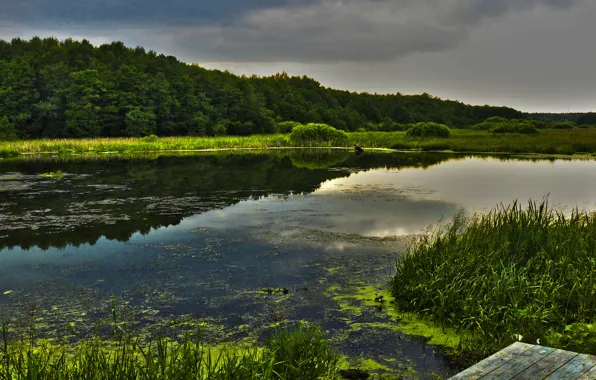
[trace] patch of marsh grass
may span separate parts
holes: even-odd
[[[0,379],[38,379],[59,380],[82,379],[277,379],[338,379],[342,357],[330,344],[319,327],[301,325],[295,328],[276,330],[263,347],[230,345],[211,347],[203,344],[199,333],[195,336],[186,335],[182,341],[173,341],[162,336],[146,341],[126,333],[117,322],[117,317],[114,313],[115,339],[101,339],[98,334],[74,346],[63,346],[44,341],[35,340],[31,334],[16,335],[7,321],[3,318],[0,345]]]
[[[401,310],[415,312],[465,333],[464,350],[472,356],[485,356],[512,343],[520,334],[527,343],[548,342],[571,347],[574,334],[569,334],[569,326],[590,323],[596,319],[596,214],[575,209],[568,213],[551,208],[545,199],[542,203],[530,202],[526,208],[517,203],[496,208],[489,213],[467,217],[460,213],[450,224],[423,235],[397,263],[395,275],[391,282],[392,294]],[[593,355],[595,345],[582,347]]]

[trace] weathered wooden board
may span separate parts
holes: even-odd
[[[592,380],[596,379],[596,366],[578,378],[578,380]]]
[[[475,379],[490,380],[503,379],[526,380],[542,379],[553,380],[570,380],[574,379],[589,380],[596,380],[596,356],[576,353],[564,350],[516,342],[482,361],[451,378],[455,380],[462,379]]]
[[[519,374],[534,364],[538,362],[556,350],[549,347],[535,346],[522,353],[513,359],[487,374],[486,376],[482,377],[482,380],[497,380],[506,378],[510,379]]]
[[[577,353],[564,350],[557,349],[519,374],[512,379],[517,380],[529,380],[542,379],[554,372],[578,355]]]
[[[455,380],[462,379],[478,379],[493,371],[516,357],[532,348],[533,345],[517,342],[516,342],[502,350],[478,363],[472,367],[469,368],[451,378]]]
[[[596,366],[596,356],[593,356],[585,354],[579,354],[571,360],[550,375],[545,379],[552,380],[563,380],[576,379]]]

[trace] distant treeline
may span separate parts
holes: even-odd
[[[367,130],[399,130],[401,125],[422,122],[437,122],[456,128],[468,127],[495,116],[511,119],[526,117],[522,112],[507,107],[471,106],[455,101],[447,101],[425,94],[415,96],[356,93],[325,88],[309,77],[291,77],[284,73],[268,77],[242,77],[181,62],[171,56],[165,56],[139,47],[132,49],[119,42],[95,47],[85,40],[81,41],[33,38],[29,41],[14,38],[11,42],[0,41],[0,139],[54,137],[142,136],[154,134],[162,136],[177,135],[242,135],[277,132],[277,123],[285,121],[325,123],[346,131]]]

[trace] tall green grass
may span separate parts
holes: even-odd
[[[400,309],[419,313],[434,320],[459,329],[466,337],[464,350],[473,356],[484,356],[502,348],[522,336],[525,342],[535,343],[539,338],[542,344],[565,345],[576,343],[565,338],[585,324],[591,324],[596,318],[596,214],[575,209],[569,214],[549,207],[547,201],[540,203],[530,202],[526,209],[517,203],[499,207],[486,214],[467,217],[460,214],[448,225],[423,235],[397,263],[395,275],[391,283],[391,290]],[[596,346],[595,340],[579,346],[586,351]]]
[[[0,141],[0,157],[12,157],[27,154],[51,153],[60,154],[81,154],[111,152],[121,153],[206,150],[233,149],[267,149],[310,146],[315,147],[331,147],[352,148],[355,143],[359,143],[365,148],[384,148],[406,150],[421,150],[425,151],[446,150],[459,152],[513,153],[563,154],[586,153],[596,153],[596,129],[577,129],[570,130],[545,130],[536,135],[511,134],[501,135],[479,130],[460,130],[452,129],[450,139],[409,137],[403,132],[352,132],[347,134],[347,140],[343,135],[337,138],[323,139],[292,140],[288,134],[255,135],[249,136],[193,137],[177,137],[115,138],[36,140],[12,141]]]
[[[264,347],[222,346],[214,347],[204,346],[199,333],[195,338],[187,335],[180,343],[161,336],[149,341],[144,341],[131,335],[118,333],[112,340],[102,339],[97,335],[72,347],[34,340],[31,336],[14,336],[5,320],[2,325],[2,336],[0,342],[0,380],[22,379],[57,380],[92,379],[199,379],[338,379],[342,357],[325,338],[319,327],[301,325],[290,329],[279,329],[266,341]]]

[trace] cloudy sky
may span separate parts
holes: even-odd
[[[280,71],[314,77],[326,86],[357,91],[412,94],[427,92],[433,95],[474,104],[508,105],[525,111],[556,112],[596,111],[596,0],[162,0],[0,0],[0,38],[44,36],[86,38],[95,44],[120,40],[131,46],[139,45],[211,68],[227,69],[236,73],[267,75]]]

